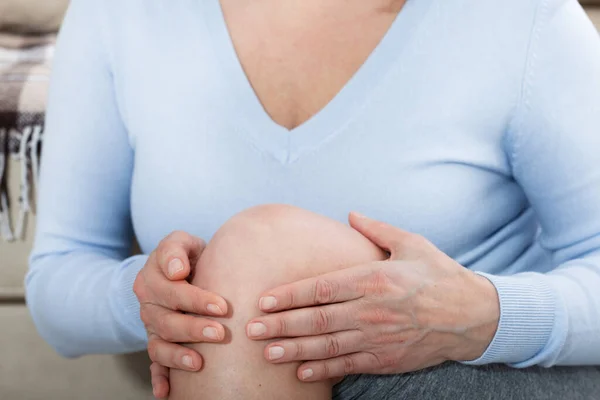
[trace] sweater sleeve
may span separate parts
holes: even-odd
[[[135,277],[146,261],[146,256],[129,257],[133,234],[130,219],[130,189],[133,165],[133,152],[116,103],[108,52],[104,46],[101,14],[98,0],[73,0],[69,9],[59,38],[51,83],[39,192],[37,233],[26,280],[27,302],[34,321],[42,337],[64,356],[73,357],[91,353],[116,353],[140,350],[145,347],[145,331],[139,317],[139,305],[132,289]]]
[[[540,244],[552,253],[556,268],[546,273],[525,273],[505,277],[485,275],[497,288],[500,300],[501,318],[496,336],[484,355],[472,364],[509,363],[516,367],[566,365],[600,365],[600,37],[576,0],[545,0],[541,2],[532,40],[523,86],[522,100],[507,138],[507,146],[515,178],[523,188],[541,224]]]

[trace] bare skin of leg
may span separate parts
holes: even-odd
[[[253,208],[238,214],[221,227],[207,246],[197,266],[192,284],[219,293],[229,302],[230,312],[229,318],[216,319],[225,326],[227,338],[224,344],[196,344],[190,346],[203,355],[204,367],[199,373],[172,370],[171,377],[171,400],[206,399],[239,400],[302,399],[331,399],[333,382],[303,383],[297,377],[298,363],[274,365],[267,362],[263,354],[267,342],[253,342],[247,338],[245,330],[247,321],[262,314],[258,307],[259,295],[264,291],[283,284],[319,275],[365,262],[384,259],[386,254],[349,226],[295,207],[280,205],[268,205]]]

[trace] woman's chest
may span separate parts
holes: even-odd
[[[518,92],[518,81],[509,70],[499,77],[484,73],[486,63],[495,65],[495,55],[485,49],[454,45],[433,43],[431,37],[419,33],[418,24],[427,10],[408,7],[378,48],[375,57],[370,57],[336,97],[305,123],[290,131],[280,126],[265,111],[245,75],[223,19],[217,18],[220,9],[212,8],[212,18],[199,19],[199,13],[185,13],[186,7],[173,4],[166,8],[177,18],[162,18],[153,24],[137,26],[137,34],[125,35],[113,53],[118,65],[115,75],[115,91],[136,157],[132,195],[134,225],[142,243],[154,243],[173,229],[185,229],[207,239],[233,214],[257,204],[282,202],[300,206],[341,221],[353,209],[426,236],[451,255],[469,248],[477,240],[487,237],[522,210],[526,202],[519,187],[513,182],[502,139]],[[466,56],[472,51],[487,55],[483,63],[465,64]],[[219,5],[215,0],[201,4]]]
[[[200,123],[181,123],[169,132],[168,140],[140,136],[136,147],[134,179],[132,189],[132,212],[137,234],[144,243],[153,243],[172,230],[186,230],[208,239],[233,215],[245,209],[259,204],[282,203],[298,206],[343,222],[351,210],[356,210],[404,229],[423,234],[450,255],[462,254],[514,218],[526,207],[526,200],[521,190],[513,180],[500,142],[476,140],[477,135],[464,135],[466,127],[460,123],[432,124],[433,116],[425,123],[426,114],[416,118],[388,118],[384,121],[373,115],[356,120],[328,141],[304,153],[293,162],[283,163],[244,137],[244,132],[229,125],[225,119],[193,118]]]
[[[295,0],[287,1],[269,0],[260,2],[231,0],[221,0],[222,16],[217,14],[217,19],[223,19],[237,58],[256,96],[267,114],[279,125],[291,130],[308,120],[334,98],[370,56],[392,24],[405,0],[387,0],[378,5],[370,2],[333,0],[326,2],[311,0]]]

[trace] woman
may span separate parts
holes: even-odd
[[[448,397],[480,398],[497,394],[509,398],[592,398],[598,391],[600,356],[600,113],[600,39],[576,0],[443,1],[431,0],[328,1],[220,0],[164,2],[74,0],[63,27],[55,64],[40,189],[38,234],[27,280],[28,302],[41,335],[64,356],[150,350],[156,397],[190,398],[201,388],[214,398],[302,398],[308,384],[316,397],[329,397],[331,388],[321,382],[349,376],[333,388],[335,398]],[[330,218],[326,219],[271,207],[242,211],[266,203],[288,203]],[[351,232],[335,224],[354,208],[387,224],[353,215]],[[134,231],[145,255],[127,257]],[[277,374],[274,380],[252,379],[264,368]],[[352,257],[322,248],[357,249]],[[284,271],[277,279],[261,279],[263,265],[267,274]],[[222,342],[185,347],[176,343]],[[223,363],[224,354],[237,354],[231,362]],[[214,237],[203,254],[202,240]],[[432,371],[423,368],[456,360]],[[298,375],[290,381],[290,364]],[[281,218],[289,225],[275,229]],[[259,233],[247,229],[269,226]]]

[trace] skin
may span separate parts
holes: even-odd
[[[246,0],[222,0],[221,4],[233,43],[245,73],[265,111],[279,125],[292,129],[306,121],[324,107],[343,87],[365,61],[387,31],[404,4],[406,0],[333,0],[325,2],[318,0],[286,1],[270,0],[255,1]],[[161,243],[136,281],[134,289],[142,306],[142,318],[148,329],[150,355],[154,363],[151,368],[156,397],[165,397],[168,393],[168,367],[188,370],[198,370],[202,364],[201,355],[173,343],[213,340],[200,333],[209,325],[222,334],[222,325],[203,319],[198,322],[181,316],[181,311],[206,316],[220,316],[214,307],[207,311],[207,304],[217,304],[223,312],[227,312],[224,300],[217,295],[186,287],[185,279],[189,276],[204,246],[200,239],[183,232],[174,232]]]
[[[448,361],[468,361],[480,357],[489,345],[497,329],[500,312],[496,291],[488,280],[462,267],[422,237],[354,213],[349,218],[352,227],[391,255],[384,261],[375,261],[281,286],[261,294],[259,304],[262,311],[271,314],[249,321],[247,332],[250,339],[257,340],[284,338],[268,345],[263,354],[268,361],[274,348],[283,356],[271,362],[280,363],[304,361],[296,373],[301,380],[309,382],[361,373],[376,374],[396,374],[419,370]],[[331,341],[335,343],[336,352],[329,351]],[[259,335],[252,334],[258,330],[252,327],[261,326]],[[322,324],[310,323],[318,318]],[[356,332],[355,336],[348,336],[349,331]]]
[[[384,36],[404,5],[405,0],[330,0],[326,1],[314,0],[281,1],[277,0],[221,0],[221,4],[232,40],[245,73],[264,109],[276,123],[289,129],[295,128],[313,116],[335,97],[361,66]]]
[[[203,354],[206,364],[200,374],[171,370],[173,399],[191,399],[200,392],[234,399],[242,393],[248,398],[247,387],[258,389],[250,394],[263,398],[276,397],[277,393],[289,393],[312,398],[328,398],[332,378],[358,373],[386,374],[413,371],[444,362],[473,359],[480,356],[492,340],[499,320],[498,296],[490,282],[459,265],[421,237],[355,214],[350,216],[351,229],[338,223],[289,206],[263,206],[257,210],[245,211],[221,228],[196,266],[192,282],[208,293],[212,290],[223,294],[228,301],[228,314],[214,321],[224,325],[224,345],[194,344],[191,348]],[[154,385],[165,390],[156,397],[165,397],[169,391],[169,373],[154,363]],[[301,388],[296,385],[301,382],[326,381],[326,386]],[[263,334],[253,335],[255,323],[264,324]],[[270,370],[267,364],[283,364],[286,368]],[[366,244],[367,254],[354,254]],[[372,251],[379,246],[388,252]]]
[[[226,343],[216,345],[207,343],[193,344],[189,346],[202,354],[205,364],[200,373],[171,370],[171,400],[197,399],[200,392],[209,398],[250,400],[255,399],[330,399],[333,382],[328,380],[306,384],[295,378],[300,362],[290,362],[276,365],[263,358],[264,346],[262,342],[248,340],[246,336],[247,320],[264,315],[258,308],[257,300],[261,292],[278,285],[290,283],[327,272],[340,270],[359,263],[383,260],[386,254],[368,240],[346,225],[299,208],[281,205],[267,205],[249,209],[235,216],[222,226],[209,243],[200,259],[191,283],[205,289],[220,293],[228,300],[230,313],[224,318],[218,320],[226,327]]]
[[[151,253],[145,265],[136,277],[133,289],[140,303],[141,318],[146,327],[148,336],[148,351],[152,361],[151,372],[155,398],[164,398],[169,394],[168,367],[196,371],[202,367],[202,359],[199,354],[176,343],[212,341],[221,341],[224,336],[224,327],[212,319],[200,317],[223,315],[228,312],[227,302],[220,296],[191,285],[186,279],[192,272],[205,247],[205,243],[200,239],[184,232],[173,232],[162,240],[155,250]],[[216,339],[204,334],[216,332]],[[195,317],[184,313],[195,313]]]
[[[291,129],[305,122],[323,108],[343,87],[372,52],[403,7],[405,0],[333,0],[282,1],[221,0],[224,15],[241,64],[259,100],[274,122]],[[162,399],[169,394],[169,368],[191,371],[202,369],[203,360],[199,352],[175,343],[221,342],[225,339],[225,329],[219,320],[211,318],[229,314],[230,310],[224,298],[210,290],[193,286],[186,280],[194,270],[204,248],[202,240],[183,232],[176,232],[161,242],[136,280],[134,290],[141,304],[141,316],[148,330],[150,356],[154,362],[151,368],[155,396]],[[492,285],[483,278],[469,275],[468,279],[456,272],[460,266],[432,250],[420,240],[410,241],[421,254],[419,260],[404,260],[404,254],[386,242],[373,241],[389,251],[395,256],[383,272],[381,265],[363,265],[341,274],[355,279],[370,268],[380,271],[377,275],[390,285],[380,286],[376,290],[390,289],[386,293],[388,301],[378,305],[384,307],[396,297],[404,298],[411,288],[396,282],[407,262],[418,263],[418,269],[426,278],[431,272],[433,281],[446,285],[453,279],[465,283],[463,292],[452,291],[456,298],[443,297],[446,304],[453,305],[452,316],[466,304],[479,303],[465,298],[465,293],[476,293],[484,298],[490,312],[480,319],[480,310],[468,310],[464,320],[451,321],[444,315],[428,315],[401,332],[389,331],[389,322],[382,317],[391,315],[391,310],[384,308],[377,312],[381,319],[375,326],[380,329],[367,332],[378,343],[377,335],[401,338],[406,343],[429,344],[439,339],[450,349],[460,342],[469,352],[460,355],[438,349],[431,357],[418,356],[418,347],[404,345],[401,359],[384,360],[384,368],[374,368],[373,359],[356,364],[362,369],[376,370],[375,373],[413,369],[444,359],[471,359],[481,352],[494,334],[497,306],[497,295]],[[265,293],[280,296],[280,290],[304,291],[309,286],[297,286]],[[436,284],[427,288],[427,295],[439,299],[441,291],[435,289]],[[286,348],[285,358],[276,362],[290,361],[294,358],[292,350]],[[389,342],[386,347],[370,348],[379,352],[396,350]],[[406,234],[396,233],[389,241],[399,242]],[[406,304],[417,301],[415,296],[403,302],[403,312],[407,312]],[[299,342],[288,341],[283,346],[297,346]],[[286,313],[272,318],[293,318]],[[373,304],[374,292],[365,298]],[[437,329],[427,328],[426,322],[431,322]],[[322,369],[324,364],[307,365]],[[407,322],[406,314],[397,321]],[[410,282],[415,283],[418,276],[412,276]],[[322,378],[322,375],[314,374],[313,379]],[[427,304],[427,296],[421,298]],[[293,308],[300,305],[288,304]]]

